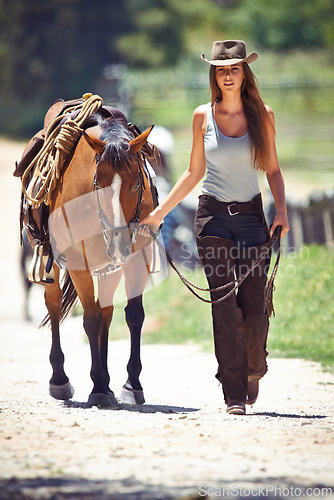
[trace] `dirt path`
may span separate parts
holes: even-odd
[[[22,321],[22,293],[17,269],[18,247],[17,221],[19,181],[11,177],[13,160],[19,158],[21,146],[0,142],[0,177],[4,195],[1,199],[1,213],[8,215],[9,225],[0,249],[1,267],[0,336],[0,499],[138,499],[149,499],[221,497],[232,498],[262,496],[288,498],[299,496],[318,497],[329,496],[328,488],[334,486],[333,458],[334,452],[334,375],[322,372],[318,364],[297,360],[269,359],[269,372],[262,381],[259,400],[244,417],[226,415],[221,390],[214,378],[216,365],[213,355],[200,352],[196,346],[143,346],[143,371],[142,378],[147,404],[142,407],[87,408],[85,402],[91,389],[89,374],[90,357],[88,346],[85,342],[80,318],[69,318],[62,327],[67,372],[76,390],[72,403],[63,404],[49,398],[47,385],[50,374],[48,358],[50,342],[48,330],[37,330],[37,320],[43,316],[41,289],[35,289],[34,321],[30,324]],[[117,396],[126,378],[128,341],[110,342],[110,362],[112,386]]]

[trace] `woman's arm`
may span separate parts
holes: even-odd
[[[269,186],[274,198],[276,209],[276,213],[273,224],[271,228],[270,235],[274,233],[276,226],[281,225],[282,227],[281,237],[284,237],[289,230],[289,221],[288,223],[285,195],[285,189],[283,177],[279,164],[277,156],[275,140],[275,120],[273,111],[268,105],[266,108],[270,117],[273,127],[270,127],[269,134],[270,146],[270,150],[268,162],[268,166],[266,174]]]
[[[187,196],[204,176],[206,167],[204,149],[204,138],[206,123],[206,106],[200,106],[194,111],[193,118],[193,139],[189,165],[162,203],[160,204],[140,222],[139,233],[145,235],[148,231],[147,225],[155,230],[159,227],[164,217],[181,201]]]

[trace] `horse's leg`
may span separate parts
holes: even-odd
[[[55,266],[55,279],[53,284],[45,285],[44,290],[45,290],[44,294],[46,306],[49,312],[52,332],[52,343],[49,357],[53,372],[49,384],[49,389],[50,395],[56,399],[67,400],[73,396],[74,390],[64,370],[64,355],[60,345],[59,323],[62,300],[62,292],[59,285],[59,268]]]
[[[122,389],[120,399],[124,402],[130,404],[143,404],[145,401],[143,390],[139,378],[142,368],[140,353],[141,331],[144,319],[144,310],[142,302],[142,296],[138,296],[129,300],[125,309],[126,321],[129,328],[131,344],[130,357],[127,366],[128,378]]]
[[[99,283],[99,294],[100,294],[102,286],[104,291],[102,301],[103,307],[101,306],[99,297],[98,304],[101,308],[102,318],[102,323],[100,339],[100,356],[102,364],[106,374],[106,382],[109,387],[110,378],[108,368],[108,353],[109,331],[114,309],[113,303],[114,295],[122,276],[122,270],[118,270],[106,276],[103,275],[98,277]]]
[[[87,402],[91,405],[106,405],[117,404],[117,400],[109,387],[109,375],[106,368],[106,355],[101,357],[101,339],[105,349],[106,341],[106,327],[109,322],[110,325],[111,315],[106,314],[104,319],[101,309],[94,299],[94,286],[92,278],[89,271],[71,271],[71,277],[82,304],[84,312],[83,319],[84,328],[89,341],[91,353],[91,370],[90,374],[93,382],[93,389]]]
[[[125,285],[128,301],[125,310],[126,321],[129,328],[131,344],[130,357],[127,366],[128,378],[122,389],[121,400],[129,404],[142,404],[145,402],[143,390],[139,378],[142,368],[140,352],[141,340],[141,331],[145,316],[143,305],[142,296],[148,277],[148,271],[146,254],[145,249],[143,252],[139,251],[130,258],[123,271],[125,278]]]
[[[102,310],[102,323],[99,344],[100,358],[103,369],[105,373],[105,383],[107,387],[109,387],[110,379],[108,368],[108,349],[109,327],[112,319],[113,311],[113,306],[108,307]]]

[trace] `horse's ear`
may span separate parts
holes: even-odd
[[[146,142],[148,137],[154,126],[153,124],[151,127],[150,127],[145,131],[130,141],[129,142],[130,148],[132,152],[132,153],[136,154],[140,149]]]
[[[98,156],[101,156],[103,152],[106,142],[100,140],[100,139],[93,137],[89,135],[84,131],[83,134],[84,137],[91,148],[96,152]]]

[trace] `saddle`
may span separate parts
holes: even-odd
[[[50,126],[56,118],[66,113],[66,111],[83,104],[85,101],[91,94],[85,94],[82,98],[66,101],[62,99],[58,99],[51,105],[46,114],[44,120],[43,127],[40,131],[36,133],[28,143],[24,150],[20,161],[15,163],[15,170],[13,175],[16,177],[22,176],[28,166],[29,166],[41,149],[44,143],[46,133]],[[110,106],[102,105],[99,111],[100,114],[105,117],[111,117],[122,120],[126,126],[127,122],[125,115],[119,110]],[[68,114],[72,120],[79,112],[78,110]],[[60,124],[55,123],[55,127]]]
[[[16,163],[16,167],[13,175],[16,177],[20,177],[39,152],[44,144],[45,136],[48,129],[54,120],[72,107],[77,106],[85,102],[85,97],[75,100],[65,101],[62,99],[56,99],[48,110],[44,119],[43,129],[36,133],[28,143],[23,152],[22,157],[19,163]]]

